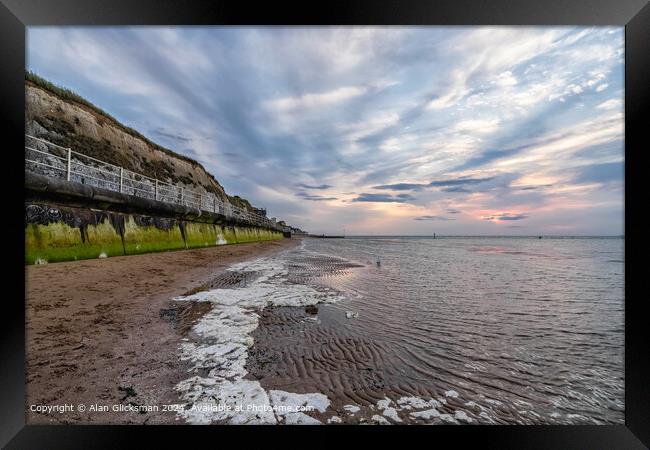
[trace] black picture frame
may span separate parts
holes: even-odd
[[[218,445],[226,444],[225,437],[243,438],[263,433],[268,442],[303,445],[330,440],[336,445],[353,434],[365,438],[384,439],[388,433],[404,438],[419,437],[432,444],[449,438],[456,444],[471,441],[488,448],[626,448],[644,448],[650,445],[650,370],[649,334],[644,304],[648,297],[643,291],[645,250],[642,217],[644,154],[648,150],[645,117],[650,96],[650,4],[642,0],[591,0],[569,1],[492,0],[482,1],[460,0],[433,1],[415,0],[333,1],[316,4],[263,2],[252,4],[244,1],[92,0],[0,0],[1,117],[5,130],[2,141],[5,158],[12,156],[11,165],[4,168],[5,196],[5,229],[7,245],[5,249],[6,276],[17,289],[11,294],[5,294],[1,345],[2,365],[0,376],[2,407],[0,411],[0,445],[7,448],[60,448],[131,447],[138,439],[188,446],[188,432]],[[239,25],[327,25],[404,24],[417,25],[625,25],[625,407],[625,426],[455,426],[349,427],[297,427],[77,426],[25,426],[25,347],[23,198],[16,194],[24,182],[19,149],[24,145],[24,100],[25,28],[34,25]],[[640,203],[635,205],[634,196],[640,197]],[[291,439],[285,434],[290,427]]]

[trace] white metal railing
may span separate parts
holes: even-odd
[[[88,156],[65,147],[60,146],[43,139],[26,134],[25,151],[26,169],[55,178],[64,178],[68,181],[92,185],[118,192],[169,203],[184,205],[238,219],[253,224],[284,231],[288,229],[265,217],[222,200],[212,193],[197,191],[178,186],[128,170],[116,165]]]

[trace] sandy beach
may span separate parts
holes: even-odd
[[[33,424],[72,423],[99,424],[132,424],[180,423],[174,411],[160,411],[143,414],[127,410],[130,406],[180,404],[174,385],[187,377],[187,364],[178,358],[178,347],[185,333],[210,308],[208,303],[173,303],[172,298],[209,284],[229,265],[259,256],[267,255],[297,245],[298,240],[284,240],[223,246],[201,249],[69,262],[26,267],[26,321],[27,423]],[[57,412],[30,411],[38,405],[66,405],[74,405],[73,411]],[[123,405],[127,411],[88,411],[94,405]],[[85,404],[86,412],[78,411],[78,404]]]

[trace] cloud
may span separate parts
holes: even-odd
[[[483,178],[463,178],[433,181],[428,184],[428,186],[439,187],[449,187],[458,186],[473,185],[485,182],[493,179],[495,177],[487,177]]]
[[[315,185],[310,185],[302,183],[298,183],[300,184],[296,184],[296,186],[306,189],[322,190],[327,189],[332,187],[332,186],[327,184]]]
[[[485,216],[484,215],[483,220],[494,221],[515,221],[527,219],[529,216],[525,214],[501,213],[500,214],[496,214]]]
[[[546,188],[554,186],[551,184],[541,184],[541,185],[521,186],[516,186],[516,188],[520,190],[525,191],[537,190]]]
[[[486,133],[490,133],[496,131],[500,122],[500,119],[468,119],[457,123],[453,129],[457,132],[466,132],[479,133],[481,134]]]
[[[459,214],[463,211],[461,211],[457,209],[449,208],[448,210],[447,208],[447,213],[452,214]]]
[[[425,215],[423,216],[415,217],[414,220],[423,221],[450,221],[455,220],[455,219],[442,216],[432,215]]]
[[[323,107],[347,100],[365,93],[367,89],[363,87],[353,86],[343,86],[326,92],[310,93],[294,97],[285,97],[271,100],[266,103],[269,108],[279,110],[293,110],[301,108],[316,108]]]
[[[401,191],[402,190],[419,190],[423,188],[428,186],[427,184],[409,183],[398,183],[396,184],[392,184],[373,186],[373,189],[381,189]]]
[[[370,202],[389,203],[393,202],[398,203],[404,203],[411,200],[415,198],[407,194],[400,194],[395,196],[388,194],[384,194],[362,193],[355,198],[350,201],[355,202]]]
[[[622,109],[622,101],[619,99],[610,99],[603,102],[596,106],[596,108],[604,110],[618,109]]]
[[[491,79],[497,81],[496,85],[501,88],[514,85],[512,73],[512,68],[528,61],[538,55],[548,51],[551,47],[552,43],[562,35],[561,30],[552,28],[544,31],[532,30],[519,31],[511,28],[501,27],[485,27],[470,31],[449,45],[445,50],[461,55],[473,54],[473,58],[462,58],[449,70],[450,76],[447,78],[443,93],[439,94],[426,106],[430,109],[438,109],[451,107],[466,98],[473,90],[471,86],[472,81],[479,83],[484,80]],[[498,83],[500,76],[503,83]]]
[[[506,71],[499,74],[499,75],[494,82],[496,84],[502,87],[509,86],[513,86],[519,83],[518,82],[516,78],[517,77],[514,77],[511,71]]]
[[[333,197],[325,197],[323,196],[310,194],[306,192],[299,192],[295,195],[303,199],[311,201],[325,201],[336,200],[339,198]]]
[[[467,193],[471,192],[470,190],[462,186],[449,186],[451,187],[446,187],[441,190],[445,192],[460,193]]]
[[[432,181],[429,183],[401,183],[381,185],[373,186],[373,189],[381,189],[398,191],[407,190],[418,191],[430,187],[443,187],[442,191],[453,192],[470,192],[462,186],[474,185],[492,180],[494,177],[488,177],[484,178],[463,178],[443,180]]]
[[[153,129],[152,133],[159,136],[171,139],[175,141],[187,143],[187,142],[191,142],[191,139],[181,135],[182,134],[178,134],[166,132],[162,129],[159,128],[154,130]]]

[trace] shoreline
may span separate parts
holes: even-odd
[[[155,258],[113,258],[114,265],[105,264],[112,259],[57,264],[27,269],[41,285],[28,285],[28,292],[39,294],[42,302],[28,301],[28,329],[28,403],[52,406],[79,403],[121,406],[125,409],[82,415],[73,410],[28,414],[28,423],[203,424],[550,424],[618,423],[614,412],[622,411],[614,398],[607,408],[549,402],[545,384],[523,398],[516,390],[478,378],[486,367],[503,367],[500,358],[490,366],[460,366],[467,354],[473,355],[470,340],[449,344],[449,328],[445,323],[447,309],[434,302],[421,312],[439,312],[436,328],[447,333],[434,336],[433,342],[447,345],[442,355],[403,346],[411,328],[388,336],[376,328],[379,323],[395,328],[403,325],[401,313],[393,308],[394,322],[386,321],[384,286],[396,276],[390,258],[379,269],[370,260],[327,248],[300,246],[307,243],[299,239],[160,254]],[[510,371],[503,382],[521,383],[520,378],[536,384],[540,372],[522,371],[520,376]],[[140,414],[136,408],[152,405],[184,405],[180,410],[147,411]],[[507,358],[525,369],[533,362],[507,354]],[[431,333],[433,328],[415,320],[421,331]],[[38,334],[30,331],[31,324],[39,325]],[[86,334],[75,332],[79,323]],[[484,335],[490,338],[493,330],[487,328]],[[568,398],[561,389],[557,398]]]
[[[268,255],[296,246],[301,241],[285,239],[281,241],[256,242],[197,249],[57,263],[39,266],[26,266],[26,420],[28,424],[82,423],[87,424],[164,424],[180,423],[175,411],[162,411],[162,405],[182,403],[174,386],[187,377],[188,362],[180,360],[178,350],[186,333],[207,310],[205,304],[177,305],[172,299],[204,285],[233,264]],[[74,411],[30,412],[30,405],[59,405],[74,404]],[[131,411],[112,411],[112,405],[125,405],[126,409],[149,405],[160,405],[161,410],[143,414]],[[110,406],[108,411],[78,411],[77,404]]]

